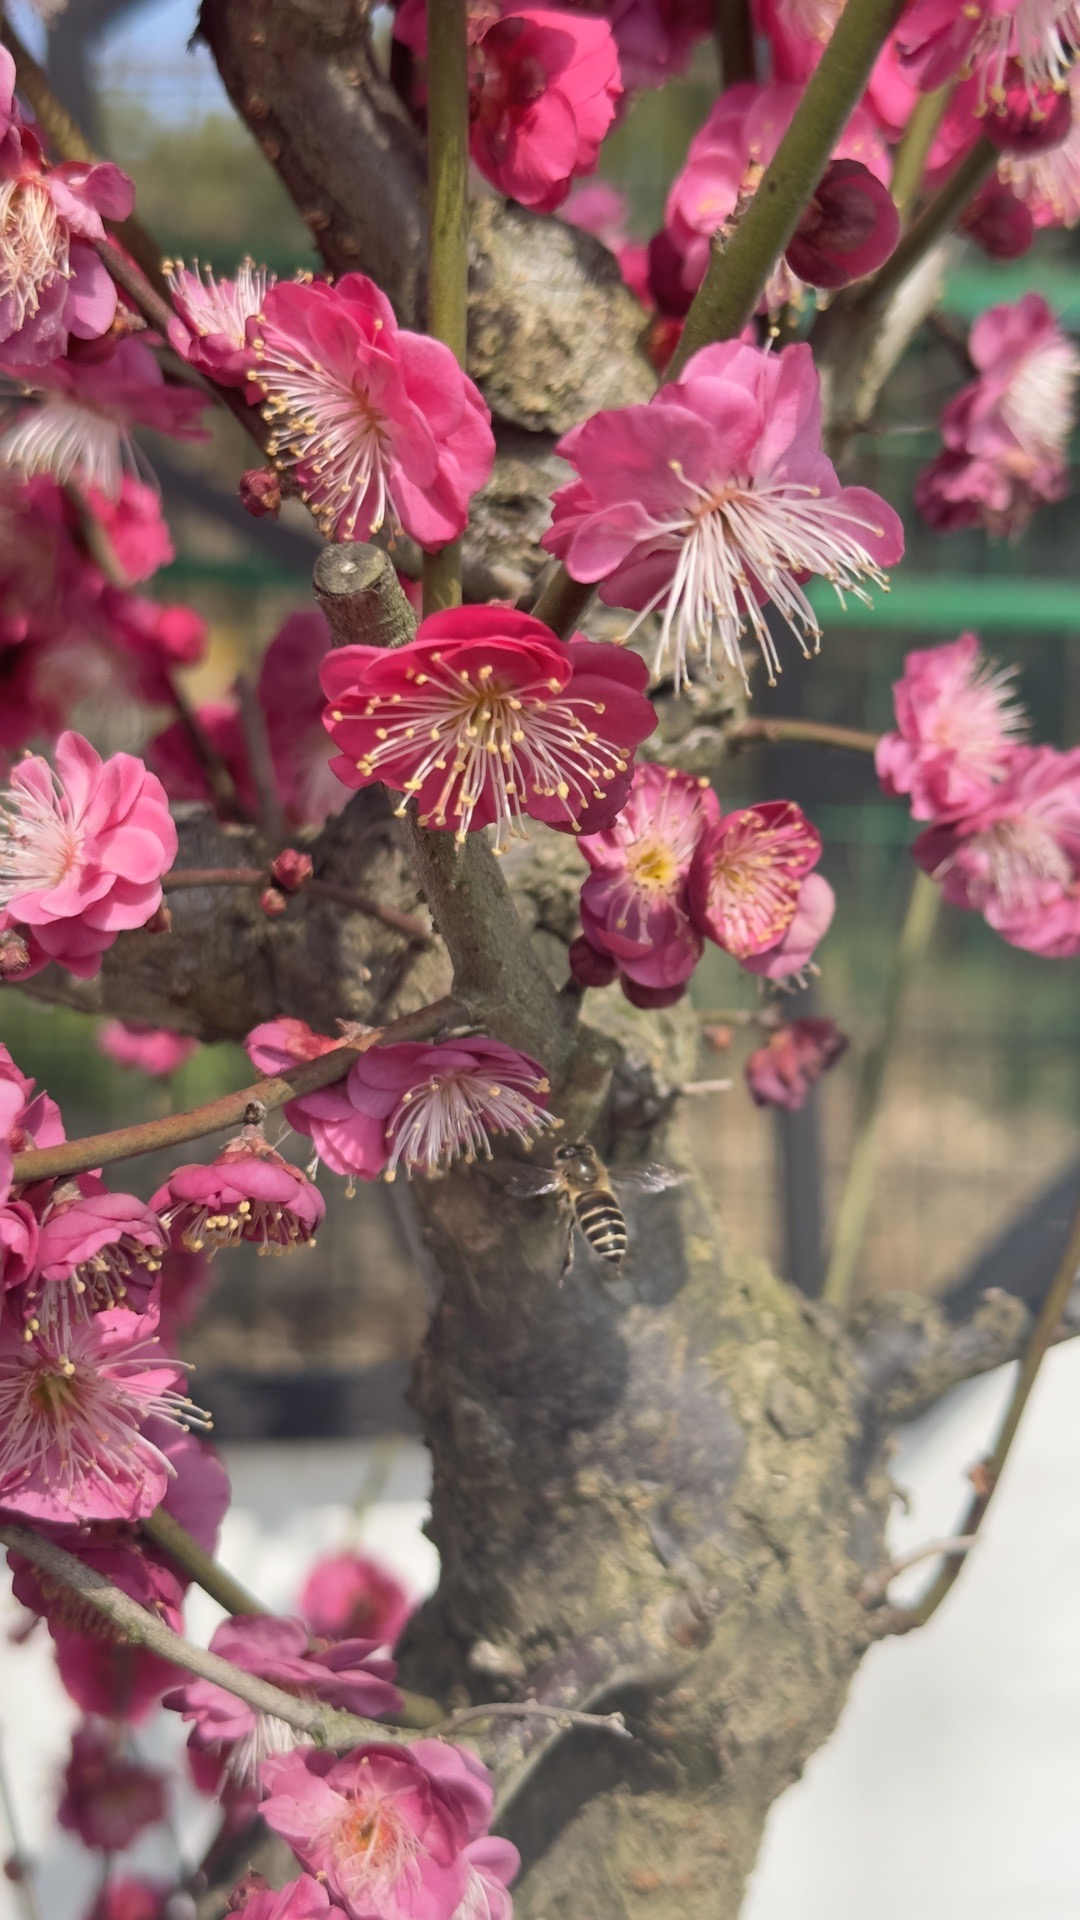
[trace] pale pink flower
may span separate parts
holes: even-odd
[[[474,40],[470,108],[470,154],[481,172],[501,191],[540,212],[551,212],[566,199],[572,179],[595,170],[601,142],[611,125],[623,87],[612,29],[606,18],[547,8],[519,6],[507,11]]]
[[[175,860],[178,842],[163,787],[138,758],[122,752],[103,762],[88,741],[73,732],[64,732],[55,745],[56,773],[42,757],[30,756],[16,765],[6,792],[0,794],[0,928],[15,925],[31,936],[34,970],[54,959],[79,977],[92,977],[99,970],[102,954],[123,930],[144,926],[162,904],[161,879]]]
[[[835,913],[836,899],[832,888],[820,873],[809,872],[800,884],[794,914],[781,938],[766,950],[741,957],[740,964],[745,970],[761,977],[780,982],[799,982],[810,965],[815,951],[829,929]]]
[[[765,1045],[751,1053],[745,1063],[744,1072],[754,1103],[760,1106],[771,1105],[791,1112],[801,1110],[815,1082],[837,1062],[849,1045],[848,1038],[830,1018],[802,1018],[783,1025],[772,1034]]]
[[[9,1319],[0,1325],[0,1508],[34,1519],[71,1524],[91,1520],[129,1520],[146,1516],[161,1502],[169,1479],[166,1456],[142,1434],[142,1425],[152,1413],[181,1424],[199,1416],[182,1389],[184,1373],[161,1354],[146,1333],[146,1318],[117,1309],[71,1322],[64,1345],[43,1333],[29,1340]]]
[[[1062,331],[1045,299],[1031,292],[1014,304],[990,308],[972,327],[968,345],[978,376],[948,403],[942,417],[943,452],[919,475],[915,492],[916,505],[930,524],[946,530],[979,523],[995,534],[1014,534],[1026,524],[1036,505],[1061,498],[1067,489],[1067,447],[1076,415],[1076,390],[1080,369],[1080,352]]]
[[[581,914],[584,933],[591,947],[615,960],[624,976],[647,987],[669,987],[687,982],[703,952],[703,938],[690,919],[686,882],[693,856],[703,831],[720,820],[720,807],[706,780],[652,764],[637,767],[631,794],[616,823],[601,834],[583,836],[578,845],[593,871],[581,889]]]
[[[345,1550],[319,1559],[310,1570],[300,1596],[299,1609],[314,1635],[336,1638],[355,1637],[391,1647],[400,1634],[413,1609],[413,1603],[395,1576],[370,1557],[355,1551]]]
[[[492,1795],[484,1767],[469,1754],[435,1740],[421,1740],[404,1747],[366,1746],[342,1758],[308,1748],[265,1760],[260,1774],[268,1794],[259,1811],[268,1826],[287,1840],[305,1868],[324,1877],[331,1895],[357,1920],[376,1914],[387,1920],[452,1920],[469,1891],[471,1870],[463,1849],[481,1836],[490,1817]]]
[[[0,145],[0,359],[19,369],[41,367],[68,351],[69,340],[97,340],[109,330],[117,309],[117,289],[91,243],[107,238],[102,216],[121,221],[133,211],[134,188],[129,176],[110,163],[67,162],[51,169],[45,164],[40,140],[18,117],[10,121]]]
[[[271,642],[263,659],[258,685],[258,699],[263,710],[278,792],[292,824],[321,826],[329,816],[340,811],[346,799],[341,783],[330,769],[333,748],[323,723],[325,704],[319,678],[319,667],[330,646],[330,633],[324,616],[318,608],[291,614]]]
[[[107,1020],[97,1029],[96,1042],[99,1051],[117,1064],[133,1068],[155,1077],[167,1077],[179,1069],[198,1051],[199,1043],[196,1039],[176,1032],[118,1020]]]
[[[932,821],[976,806],[1008,768],[1017,739],[1026,731],[1027,719],[1010,686],[1016,669],[998,670],[982,655],[977,635],[965,632],[953,643],[907,654],[902,678],[894,683],[893,694],[898,731],[882,735],[875,752],[875,766],[884,791],[893,795],[910,794],[912,818]]]
[[[342,1640],[322,1648],[313,1646],[303,1621],[261,1614],[229,1618],[218,1627],[210,1643],[211,1650],[243,1671],[257,1675],[297,1698],[318,1700],[363,1717],[376,1718],[401,1711],[402,1697],[392,1682],[396,1670],[393,1661],[376,1657],[378,1643],[368,1639]],[[261,1762],[271,1753],[287,1751],[304,1740],[287,1722],[258,1711],[212,1682],[195,1678],[168,1695],[163,1703],[193,1725],[188,1741],[192,1747],[222,1754],[235,1781],[255,1782]]]
[[[942,885],[944,897],[953,904],[982,913],[990,926],[1011,944],[1048,957],[1068,958],[1080,953],[1080,747],[1063,753],[1049,746],[1015,746],[1007,771],[982,801],[958,817],[932,825],[917,838],[912,850],[917,863]]]
[[[249,401],[257,403],[259,395],[250,378],[255,356],[248,340],[247,322],[260,312],[268,290],[276,283],[276,277],[246,257],[233,278],[219,278],[209,269],[203,270],[197,260],[189,270],[182,261],[168,266],[165,276],[179,317],[169,325],[168,340],[181,357],[220,384],[244,388]]]
[[[306,1874],[274,1891],[262,1875],[250,1872],[230,1896],[230,1905],[226,1920],[259,1920],[348,1920],[342,1909],[332,1904],[325,1885]]]
[[[208,395],[190,387],[166,384],[158,358],[144,342],[129,337],[121,341],[109,359],[88,365],[61,359],[38,371],[23,373],[25,385],[41,398],[0,436],[0,462],[28,477],[46,472],[62,483],[72,482],[97,491],[108,500],[120,499],[125,471],[135,463],[130,430],[139,425],[179,439],[205,439],[207,435],[198,418],[209,403]]]
[[[175,1168],[150,1203],[179,1245],[190,1252],[236,1245],[245,1240],[255,1243],[261,1253],[283,1252],[301,1245],[313,1245],[316,1231],[325,1216],[325,1200],[306,1175],[270,1148],[258,1126],[247,1126],[210,1164],[194,1163]]]
[[[76,1834],[86,1847],[110,1854],[125,1850],[144,1831],[166,1816],[165,1778],[161,1773],[125,1755],[125,1731],[117,1725],[95,1719],[81,1723],[72,1733],[71,1754],[65,1772],[63,1793],[56,1813],[59,1826]]]
[[[253,378],[264,397],[264,413],[273,431],[267,450],[279,466],[293,471],[305,500],[327,538],[367,539],[384,525],[404,528],[426,551],[434,551],[464,532],[470,499],[491,472],[495,449],[488,408],[450,350],[435,339],[399,328],[389,301],[365,275],[349,274],[335,284],[281,284],[268,292],[260,315],[247,324],[257,363]]]
[[[557,448],[581,476],[554,495],[554,521],[542,544],[563,559],[574,579],[600,583],[601,599],[645,613],[662,606],[663,618],[655,665],[658,674],[669,661],[677,689],[688,676],[688,657],[704,649],[706,669],[711,669],[714,634],[725,662],[744,675],[740,644],[744,622],[758,641],[772,680],[780,661],[762,609],[771,601],[808,654],[822,632],[801,583],[812,573],[829,579],[841,597],[848,591],[865,601],[864,576],[884,586],[884,568],[903,553],[903,525],[889,506],[866,488],[843,488],[822,448],[820,383],[808,345],[792,346],[777,354],[731,341],[703,349],[648,404],[601,412],[562,438]]]
[[[707,828],[698,841],[688,879],[690,910],[698,927],[719,946],[742,962],[776,947],[794,919],[803,881],[820,858],[821,842],[818,832],[794,802],[774,801],[732,812]]]
[[[507,607],[469,606],[428,616],[412,642],[390,650],[360,645],[330,650],[323,662],[320,679],[330,705],[324,722],[339,752],[332,769],[343,784],[359,788],[379,781],[403,794],[399,814],[413,796],[422,825],[455,831],[457,839],[493,823],[499,848],[525,832],[526,816],[574,833],[602,830],[617,816],[629,788],[634,751],[657,725],[647,694],[648,668],[634,653],[575,637],[564,643],[536,618]]]

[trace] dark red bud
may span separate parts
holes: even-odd
[[[260,894],[259,903],[264,914],[268,917],[278,917],[285,912],[287,904],[286,896],[275,887],[268,887]]]
[[[667,988],[648,988],[623,977],[621,983],[623,994],[632,1005],[644,1010],[656,1010],[665,1008],[675,1004],[686,994],[688,982]]]
[[[239,497],[246,510],[255,517],[278,516],[282,500],[280,477],[275,471],[269,468],[247,470],[242,474],[239,484]]]
[[[287,891],[292,891],[302,887],[313,875],[313,863],[310,856],[293,848],[285,848],[272,862],[270,868],[271,876],[279,886]]]
[[[599,988],[608,986],[616,979],[618,972],[617,963],[607,955],[594,948],[585,936],[581,935],[570,944],[568,958],[572,978],[582,987]]]

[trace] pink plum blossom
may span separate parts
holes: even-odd
[[[1072,108],[1069,130],[1062,142],[1048,151],[1003,154],[997,169],[997,182],[1021,203],[1035,228],[1072,227],[1080,220],[1080,72],[1073,66],[1065,83]]]
[[[732,812],[706,828],[698,842],[688,876],[690,910],[698,927],[714,942],[742,962],[774,948],[794,920],[802,884],[821,856],[821,837],[800,809],[790,801],[774,801]]]
[[[348,1144],[351,1130],[361,1125],[345,1089],[343,1071],[342,1080],[287,1103],[283,1110],[285,1119],[296,1132],[312,1138],[320,1159],[334,1172],[345,1176],[355,1171],[355,1154],[350,1154]],[[260,1025],[249,1033],[244,1044],[252,1063],[262,1073],[277,1074],[343,1045],[342,1037],[334,1038],[316,1033],[299,1018],[283,1017]],[[346,1149],[343,1154],[338,1147],[338,1134],[342,1135]]]
[[[953,643],[907,654],[902,678],[892,687],[898,731],[883,734],[875,751],[875,766],[884,791],[893,795],[910,794],[912,817],[918,820],[934,820],[970,810],[980,802],[1008,768],[1017,739],[1026,731],[1027,720],[1010,687],[1014,670],[998,670],[982,655],[977,635],[965,632]]]
[[[340,811],[346,799],[341,783],[329,768],[333,750],[323,723],[325,704],[319,680],[319,667],[331,644],[326,618],[318,608],[292,614],[284,623],[264,654],[258,685],[258,698],[264,714],[278,792],[291,824],[321,826],[330,815]]]
[[[520,1856],[516,1847],[510,1842],[497,1836],[488,1835],[469,1843],[463,1855],[468,1871],[467,1894],[452,1920],[512,1920],[513,1906],[508,1888],[520,1869]]]
[[[834,1065],[848,1047],[848,1038],[830,1018],[803,1018],[782,1025],[768,1039],[767,1043],[749,1056],[744,1069],[748,1086],[755,1104],[775,1106],[791,1112],[802,1109],[812,1087],[824,1072]]]
[[[62,1344],[42,1331],[29,1340],[9,1318],[0,1324],[0,1508],[32,1519],[71,1524],[94,1520],[125,1520],[145,1517],[161,1502],[169,1479],[168,1461],[140,1430],[151,1413],[179,1423],[194,1417],[181,1370],[159,1353],[146,1331],[146,1318],[117,1308],[86,1319],[73,1319]]]
[[[357,1551],[346,1550],[320,1558],[309,1571],[300,1596],[299,1610],[314,1635],[336,1638],[358,1637],[382,1645],[394,1645],[413,1609],[413,1603],[395,1576],[372,1558]]]
[[[337,1131],[338,1152],[354,1154],[353,1170],[364,1177],[394,1178],[400,1165],[410,1177],[418,1171],[431,1177],[446,1170],[455,1158],[490,1157],[490,1134],[513,1134],[524,1147],[552,1123],[545,1112],[550,1088],[540,1063],[500,1042],[478,1036],[433,1045],[401,1043],[370,1049],[352,1067],[346,1087],[355,1118]]]
[[[259,1811],[268,1826],[287,1840],[307,1871],[324,1876],[329,1892],[355,1920],[378,1914],[385,1920],[452,1920],[468,1893],[471,1870],[464,1851],[469,1842],[481,1838],[490,1816],[491,1792],[483,1765],[462,1750],[434,1740],[420,1740],[406,1747],[366,1746],[342,1758],[307,1748],[265,1760],[260,1773],[268,1794]]]
[[[637,768],[629,800],[615,823],[602,834],[583,836],[579,845],[592,870],[581,891],[581,915],[585,937],[593,948],[615,960],[625,977],[647,987],[670,987],[687,982],[703,952],[703,938],[689,917],[687,879],[692,859],[703,831],[720,820],[720,807],[706,780],[648,763]]]
[[[0,148],[0,358],[17,369],[40,368],[68,351],[69,340],[94,340],[108,332],[118,307],[115,286],[92,244],[107,237],[101,216],[120,221],[132,213],[135,190],[129,176],[110,163],[66,162],[50,169],[45,163],[40,139],[19,117],[7,126]]]
[[[647,668],[636,655],[577,637],[563,643],[539,620],[509,608],[474,605],[428,616],[412,642],[394,649],[350,645],[328,653],[320,673],[329,704],[325,724],[339,752],[332,769],[344,784],[358,788],[380,781],[403,794],[399,814],[412,796],[424,826],[454,831],[458,838],[493,823],[500,848],[525,831],[526,815],[564,831],[593,832],[609,826],[625,802],[635,747],[655,729],[656,717],[646,697]]]
[[[958,7],[953,0],[909,0],[895,35],[908,73],[925,92],[934,90],[963,74],[977,69],[987,96],[1000,89],[1007,60],[1018,60],[1030,85],[1036,90],[1061,86],[1080,50],[1080,7],[1075,0],[968,0]]]
[[[759,34],[768,42],[772,57],[772,71],[776,81],[804,84],[817,66],[842,10],[843,0],[752,0],[752,17]],[[917,89],[902,73],[895,33],[889,37],[875,63],[863,101],[889,137],[897,137],[903,130],[917,101]]]
[[[348,1920],[342,1909],[332,1904],[325,1885],[306,1873],[278,1890],[273,1890],[261,1875],[249,1874],[230,1896],[230,1905],[226,1920],[259,1920]]]
[[[56,773],[40,756],[29,756],[14,768],[7,791],[0,794],[0,928],[15,926],[30,937],[34,971],[53,959],[79,977],[93,977],[100,968],[101,956],[123,930],[144,926],[162,904],[161,879],[176,858],[177,838],[162,785],[137,757],[119,752],[104,762],[87,740],[71,731],[61,734],[55,749]]]
[[[475,39],[472,54],[470,154],[481,172],[501,191],[540,212],[551,212],[566,199],[572,179],[595,170],[602,140],[612,124],[622,85],[614,38],[608,19],[561,9],[519,6],[507,11]]]
[[[953,904],[982,913],[990,926],[1010,944],[1051,958],[1070,958],[1080,953],[1080,747],[1061,753],[1050,746],[1016,746],[1006,772],[985,797],[961,815],[931,825],[916,840],[912,850],[917,863],[942,885],[943,897]]]
[[[86,506],[100,523],[113,555],[129,585],[146,579],[175,558],[175,550],[162,513],[161,497],[156,489],[125,472],[122,476],[118,493],[114,499],[90,488],[85,495]]]
[[[257,363],[252,378],[264,397],[264,413],[272,428],[268,451],[277,464],[294,472],[302,494],[327,539],[367,539],[384,525],[402,528],[429,552],[460,536],[467,524],[469,500],[491,472],[495,448],[488,408],[447,347],[435,339],[399,328],[389,301],[366,275],[348,274],[331,287],[324,282],[278,285],[267,293],[260,315],[247,324]]]
[[[689,656],[703,649],[710,670],[714,634],[726,664],[744,674],[739,640],[748,622],[773,678],[780,661],[762,609],[771,601],[808,654],[822,630],[800,584],[816,572],[864,601],[863,576],[884,585],[884,568],[903,553],[903,528],[893,509],[868,489],[842,486],[822,448],[820,385],[809,346],[800,344],[772,354],[738,341],[704,348],[647,404],[600,412],[562,438],[557,449],[580,476],[554,495],[554,521],[542,544],[562,558],[574,579],[600,583],[601,599],[644,613],[664,609],[654,669],[658,674],[669,661],[677,689],[688,677]]]
[[[199,1042],[192,1037],[166,1029],[160,1029],[114,1019],[103,1022],[96,1035],[96,1043],[100,1052],[119,1065],[134,1068],[148,1075],[165,1078],[176,1071],[198,1052]]]
[[[978,376],[948,403],[942,417],[943,452],[918,476],[915,505],[930,524],[944,530],[979,524],[996,534],[1014,534],[1026,524],[1036,505],[1062,498],[1067,488],[1066,448],[1075,418],[1080,352],[1062,331],[1045,299],[1031,292],[1014,304],[990,308],[972,327],[968,348]]]
[[[1030,249],[1034,241],[1035,225],[1030,209],[1003,178],[995,176],[968,205],[959,223],[961,230],[993,258],[1006,260],[1020,257]]]
[[[166,384],[159,360],[144,342],[130,338],[122,340],[109,360],[83,366],[64,359],[23,378],[40,397],[0,438],[0,461],[27,477],[46,472],[62,483],[75,482],[114,502],[120,498],[125,470],[134,460],[130,437],[133,427],[142,426],[182,440],[206,438],[198,418],[209,403],[207,395],[190,387]]]
[[[86,1175],[54,1186],[41,1213],[34,1282],[23,1289],[17,1302],[29,1327],[66,1339],[72,1319],[119,1307],[144,1314],[155,1300],[165,1237],[155,1214],[133,1194],[108,1192],[99,1177]]]
[[[169,1900],[174,1890],[170,1885],[127,1876],[109,1878],[84,1916],[84,1920],[166,1920]]]
[[[376,1656],[378,1643],[368,1639],[341,1640],[320,1650],[312,1645],[304,1622],[264,1614],[229,1618],[218,1627],[210,1643],[211,1650],[245,1672],[251,1673],[300,1698],[318,1700],[363,1717],[374,1718],[401,1711],[401,1695],[393,1684],[394,1662]],[[206,1680],[194,1678],[166,1697],[164,1704],[193,1724],[189,1740],[192,1747],[225,1755],[233,1778],[254,1782],[260,1763],[269,1753],[287,1751],[302,1740],[287,1723],[248,1706],[236,1696]]]
[[[799,888],[794,915],[780,939],[767,950],[740,958],[743,969],[761,977],[780,982],[798,981],[810,966],[814,952],[828,931],[835,913],[835,895],[829,883],[819,874],[812,872],[806,875]]]
[[[144,1830],[164,1818],[166,1810],[164,1775],[125,1755],[123,1728],[103,1721],[85,1721],[72,1732],[71,1754],[64,1776],[64,1790],[56,1813],[59,1826],[78,1835],[85,1846],[110,1854],[125,1850]]]
[[[166,276],[178,318],[169,325],[169,341],[180,356],[219,384],[244,388],[250,401],[257,402],[259,395],[250,378],[255,356],[248,341],[247,324],[261,309],[267,292],[277,278],[246,257],[233,278],[218,278],[210,269],[203,270],[197,261],[190,270],[181,261],[169,266]]]
[[[325,1200],[303,1173],[270,1148],[258,1126],[248,1126],[209,1164],[193,1163],[176,1168],[151,1200],[151,1205],[180,1246],[190,1251],[254,1242],[261,1252],[284,1251],[303,1245],[313,1246],[315,1234],[325,1215]]]

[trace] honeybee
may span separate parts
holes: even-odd
[[[616,1195],[616,1186],[655,1193],[680,1183],[683,1176],[669,1168],[655,1164],[620,1170],[613,1176],[590,1143],[580,1140],[557,1147],[551,1170],[534,1169],[516,1175],[509,1185],[512,1193],[537,1197],[554,1193],[567,1220],[567,1242],[559,1279],[560,1285],[573,1261],[575,1224],[593,1253],[618,1274],[629,1247],[626,1219]]]

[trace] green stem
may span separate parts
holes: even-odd
[[[448,346],[463,367],[467,361],[468,242],[467,168],[468,164],[469,94],[466,0],[427,0],[429,235],[428,270],[428,328],[431,335]],[[423,608],[425,615],[461,604],[462,546],[458,540],[423,559]]]
[[[572,578],[563,566],[559,566],[551,575],[536,601],[530,610],[534,617],[543,621],[561,638],[567,639],[590,605],[596,590],[593,584],[578,582]]]
[[[664,377],[675,378],[693,353],[710,342],[734,338],[751,319],[772,268],[789,242],[851,114],[862,95],[879,52],[900,11],[904,0],[847,0],[836,27],[775,156],[733,234],[721,251],[715,239],[707,273],[690,309],[680,343]]]
[[[928,952],[939,909],[940,890],[926,874],[916,870],[907,912],[899,940],[893,972],[888,987],[881,1032],[864,1057],[856,1111],[855,1136],[845,1184],[838,1212],[823,1293],[824,1301],[843,1312],[849,1303],[872,1199],[882,1098],[887,1071],[900,1032],[910,982]]]
[[[1021,1362],[1011,1397],[991,1453],[981,1466],[979,1487],[957,1532],[962,1536],[973,1536],[981,1525],[996,1490],[1045,1355],[1052,1344],[1080,1268],[1080,1206],[1075,1213],[1066,1247],[1029,1337]],[[921,1626],[936,1612],[955,1582],[966,1558],[966,1553],[953,1553],[947,1557],[941,1570],[921,1600],[900,1621],[905,1626]]]
[[[999,158],[998,150],[982,135],[905,234],[894,251],[855,302],[855,311],[867,314],[880,312],[920,260],[953,228],[959,216],[994,172]]]
[[[913,111],[896,152],[891,185],[891,191],[904,225],[908,224],[920,191],[928,156],[953,90],[951,82],[934,92],[921,96]]]
[[[159,1507],[140,1523],[141,1531],[228,1613],[235,1615],[262,1614],[269,1611],[220,1565],[163,1506]]]

